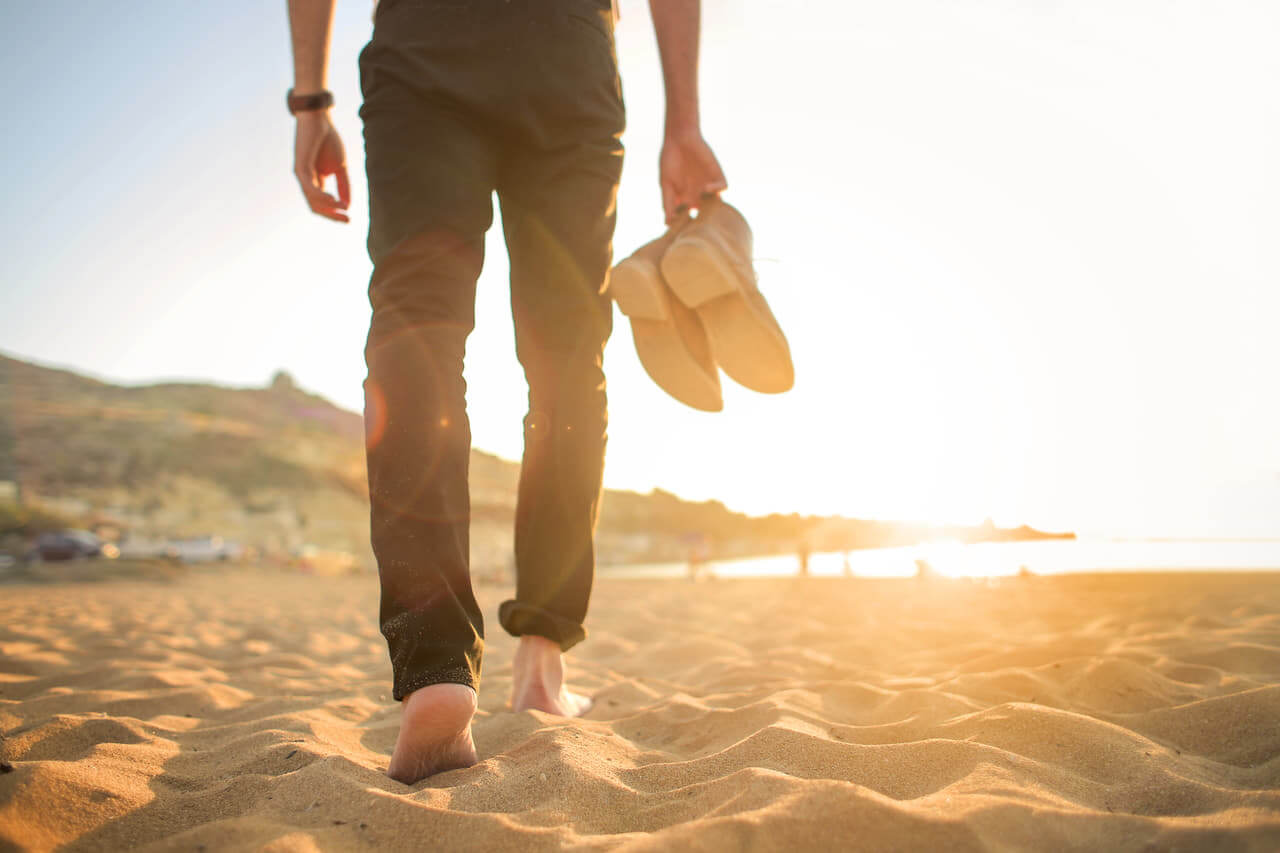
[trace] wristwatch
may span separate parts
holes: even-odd
[[[296,115],[300,112],[315,111],[327,109],[333,106],[334,98],[333,93],[325,89],[312,94],[300,95],[295,94],[292,88],[287,91],[287,106],[291,115]]]

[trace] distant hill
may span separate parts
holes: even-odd
[[[0,480],[19,484],[24,495],[75,517],[114,519],[136,535],[158,537],[218,534],[265,548],[285,550],[307,544],[361,553],[368,550],[368,516],[362,418],[296,386],[286,374],[278,374],[268,387],[240,389],[193,383],[168,383],[131,387],[102,382],[71,372],[0,356]],[[513,511],[518,465],[477,451],[472,458],[472,483],[478,518],[505,517]]]
[[[0,480],[28,500],[87,524],[109,524],[141,538],[218,534],[266,550],[290,550],[309,544],[368,556],[368,524],[362,417],[301,389],[283,372],[264,388],[230,388],[192,382],[122,386],[0,355]],[[988,528],[933,528],[920,525],[783,515],[754,518],[730,511],[718,502],[692,503],[659,490],[647,495],[609,490],[603,500],[598,542],[603,562],[683,558],[693,537],[705,539],[713,555],[740,555],[793,550],[802,538],[812,539],[815,547],[849,548],[917,541],[944,533],[953,538],[1040,538],[1038,531]],[[519,470],[518,464],[475,450],[470,461],[476,562],[501,568],[509,563],[511,529]]]

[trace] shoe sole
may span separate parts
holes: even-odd
[[[646,259],[633,257],[625,260],[610,272],[609,290],[622,312],[630,318],[669,322],[671,318],[669,299],[662,284],[658,267]]]
[[[794,385],[794,371],[785,337],[772,318],[762,315],[751,305],[739,276],[725,259],[722,251],[711,243],[697,237],[680,237],[667,251],[661,261],[661,274],[672,291],[684,305],[697,311],[707,333],[715,360],[728,376],[746,388],[763,393],[783,393]]]
[[[658,267],[642,259],[629,259],[612,270],[609,287],[614,299],[631,323],[634,344],[641,363],[649,377],[663,390],[678,401],[698,410],[716,412],[724,408],[718,376],[708,375],[689,351],[674,324],[673,313],[689,310],[675,300],[661,281]]]

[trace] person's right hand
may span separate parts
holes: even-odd
[[[294,171],[309,206],[314,213],[339,222],[349,222],[346,211],[350,203],[350,190],[345,161],[345,150],[326,110],[298,112],[295,142],[295,158]],[[337,198],[324,191],[324,180],[329,174],[336,178]]]

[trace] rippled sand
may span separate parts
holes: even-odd
[[[1280,842],[1280,576],[1270,574],[1085,576],[974,581],[855,580],[599,581],[589,626],[592,636],[570,656],[575,682],[598,700],[587,719],[571,720],[505,710],[513,642],[495,626],[501,588],[479,590],[492,627],[476,735],[481,764],[406,787],[381,775],[397,730],[385,649],[376,627],[376,581],[237,571],[200,573],[172,582],[119,581],[68,586],[0,586],[0,755],[12,769],[0,774],[0,848],[153,849],[626,849],[1131,850],[1185,848],[1277,850]]]

